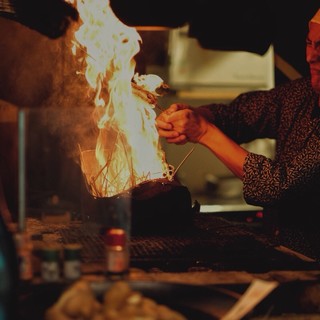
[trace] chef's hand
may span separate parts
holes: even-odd
[[[13,4],[15,12],[15,16],[11,18],[20,23],[45,35],[50,38],[58,38],[65,34],[72,21],[77,21],[79,17],[78,11],[70,4],[62,0],[11,0]]]
[[[181,144],[185,144],[186,142],[201,143],[201,139],[207,131],[208,127],[208,123],[201,115],[197,114],[196,110],[190,106],[183,104],[173,104],[158,116],[156,120],[156,125],[160,136],[166,138],[167,142],[172,143]]]

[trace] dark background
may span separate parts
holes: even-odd
[[[308,1],[299,0],[295,1],[283,0],[272,0],[266,1],[246,0],[240,1],[234,0],[222,1],[202,0],[194,1],[165,0],[156,3],[146,0],[110,0],[111,7],[120,20],[131,26],[161,26],[174,28],[189,24],[189,36],[196,38],[201,46],[205,49],[247,51],[263,55],[272,43],[275,53],[284,59],[303,75],[309,74],[308,66],[305,60],[305,42],[308,30],[308,22],[319,8],[319,1],[314,0]],[[289,80],[277,73],[277,83]]]

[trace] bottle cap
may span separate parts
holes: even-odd
[[[42,248],[42,257],[43,261],[51,262],[59,260],[60,248],[56,247],[46,247]]]
[[[64,247],[64,258],[67,260],[76,260],[80,259],[80,255],[82,247],[80,244],[76,243],[69,243],[71,244],[66,244]]]
[[[126,244],[126,234],[124,230],[119,228],[111,228],[106,231],[105,240],[106,245],[109,246],[125,246]]]

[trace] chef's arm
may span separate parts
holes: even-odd
[[[213,152],[217,158],[223,162],[238,178],[243,179],[244,172],[243,168],[248,152],[228,137],[218,128],[215,125],[209,124],[206,131],[199,140],[199,143],[203,145]]]
[[[217,126],[207,121],[203,115],[195,111],[195,109],[185,104],[173,104],[165,111],[158,116],[156,123],[158,130],[160,136],[165,138],[170,143],[183,144],[188,142],[199,143],[203,145],[213,152],[233,173],[242,180],[244,172],[243,167],[248,152],[223,133]]]

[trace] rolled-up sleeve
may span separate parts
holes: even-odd
[[[313,91],[308,78],[302,78],[267,91],[256,91],[241,94],[228,105],[209,105],[201,107],[203,115],[223,131],[229,137],[239,144],[252,141],[259,138],[268,138],[276,140],[276,154],[273,160],[263,155],[249,152],[243,165],[244,174],[243,179],[243,195],[246,203],[265,207],[274,205],[278,202],[301,194],[310,193],[320,188],[320,182],[318,178],[320,174],[320,119],[319,110],[314,108],[319,99]]]
[[[276,178],[273,173],[273,169],[272,160],[262,155],[255,154],[250,152],[245,159],[244,167],[243,188],[243,195],[246,202],[250,204],[257,205],[262,205],[262,206],[270,204],[280,197],[280,179]]]
[[[315,134],[303,150],[289,161],[279,162],[258,154],[250,153],[246,157],[244,165],[243,190],[243,195],[246,202],[250,204],[262,206],[273,205],[278,201],[288,196],[295,194],[300,191],[304,190],[305,187],[312,188],[312,185],[317,185],[320,172],[320,140]]]
[[[197,112],[204,116],[209,121],[217,126],[228,136],[238,143],[246,143],[258,138],[276,138],[279,118],[279,114],[281,111],[281,102],[274,91],[260,91],[244,93],[240,95],[228,105],[218,104],[213,104],[199,107]]]

